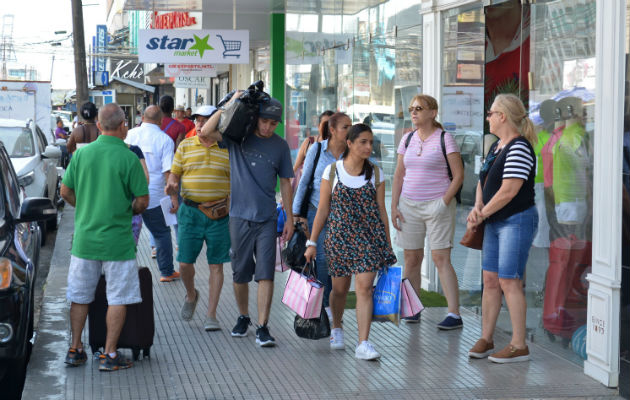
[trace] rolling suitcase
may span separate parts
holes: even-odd
[[[545,294],[543,306],[543,328],[551,334],[557,335],[565,339],[571,339],[574,331],[586,323],[588,283],[585,276],[591,271],[592,243],[582,240],[578,240],[573,234],[566,238],[559,238],[551,242],[549,250],[549,266],[546,277],[545,288]]]
[[[138,359],[141,349],[145,358],[149,358],[155,330],[151,272],[146,266],[138,269],[142,302],[127,306],[126,318],[118,342],[118,348],[128,348],[132,350],[134,361]],[[93,352],[104,351],[106,335],[106,319],[107,303],[105,290],[106,286],[103,275],[98,282],[94,301],[89,306],[89,345]]]

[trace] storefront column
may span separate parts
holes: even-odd
[[[436,98],[440,102],[441,84],[441,61],[442,57],[441,52],[441,22],[440,13],[434,11],[433,4],[424,2],[423,5],[423,12],[426,11],[423,15],[422,30],[423,28],[423,55],[422,60],[423,66],[423,73],[422,92]],[[421,285],[423,289],[430,291],[439,292],[441,288],[436,268],[431,256],[431,249],[427,238],[425,242],[424,252],[425,256],[423,259],[421,269]]]
[[[622,140],[624,108],[625,50],[624,42],[625,34],[625,0],[597,1],[596,44],[596,86],[593,191],[593,248],[592,271],[586,278],[589,282],[587,328],[587,359],[584,364],[584,372],[609,387],[618,387],[619,369],[619,330],[621,271],[622,161]]]
[[[270,15],[270,79],[269,88],[270,94],[284,105],[284,115],[286,115],[285,88],[285,14],[274,13]],[[280,124],[275,132],[285,138],[284,124]]]

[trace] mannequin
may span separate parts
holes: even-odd
[[[537,159],[537,171],[535,179],[535,202],[539,217],[538,231],[533,241],[533,246],[540,248],[548,248],[550,244],[549,235],[549,226],[544,189],[544,163],[542,155],[542,149],[551,137],[551,132],[554,126],[554,111],[557,106],[556,101],[548,99],[541,103],[539,110],[539,115],[543,121],[538,132],[538,141],[534,147],[534,151]]]

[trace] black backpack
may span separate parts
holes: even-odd
[[[453,176],[448,160],[446,152],[445,139],[445,132],[446,131],[442,130],[441,135],[441,147],[444,158],[446,162],[448,176],[451,181],[453,180]],[[455,198],[458,204],[461,204],[461,194],[463,183],[462,183],[455,195]],[[407,135],[405,143],[405,149],[407,149],[410,143],[413,134],[418,131],[416,130]],[[461,152],[460,154],[460,160],[461,158]],[[462,160],[462,166],[463,164],[463,158]]]

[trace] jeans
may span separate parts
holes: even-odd
[[[142,215],[143,221],[146,226],[154,237],[156,245],[157,261],[159,270],[164,277],[172,275],[174,271],[173,264],[173,250],[170,227],[166,225],[161,207],[159,206],[154,208],[146,210]]]
[[[530,248],[538,227],[538,213],[536,207],[532,207],[502,220],[486,223],[485,227],[482,256],[482,270],[498,273],[498,278],[509,279],[523,279]]]
[[[329,275],[327,260],[324,247],[324,242],[327,232],[327,225],[324,226],[318,238],[316,255],[317,277],[324,285],[323,307],[329,307],[329,298],[332,287],[332,281]],[[307,217],[309,231],[312,231],[314,220],[317,210],[311,203],[309,206]]]

